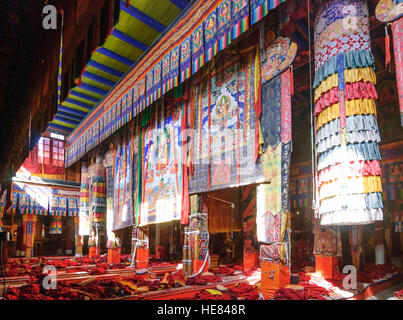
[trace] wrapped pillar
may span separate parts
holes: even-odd
[[[73,237],[72,239],[73,227],[72,220],[70,219],[65,219],[66,223],[66,236],[65,251],[66,255],[72,255],[73,252],[72,247]]]
[[[114,155],[114,147],[112,143],[110,143],[108,152],[105,155],[104,163],[106,178],[106,223],[107,239],[108,259],[108,263],[120,263],[120,246],[116,244],[116,240],[115,233],[111,230],[113,230],[114,218],[114,205],[113,201],[114,197],[114,179],[113,175]]]
[[[74,232],[75,252],[75,256],[79,257],[83,255],[83,236],[80,235],[79,232],[80,217],[78,216],[74,217],[73,218],[74,228]]]
[[[376,222],[375,225],[375,263],[381,265],[385,264],[385,255],[384,234],[384,227],[382,222]]]
[[[375,87],[376,81],[374,58],[371,51],[367,0],[338,0],[316,1],[317,8],[314,33],[315,65],[314,93],[317,165],[316,170],[317,192],[317,212],[322,226],[335,226],[342,225],[357,226],[383,220],[383,209],[379,144],[380,138],[377,122],[375,101],[378,97]],[[361,228],[354,227],[350,231],[350,241],[354,265],[359,266]]]
[[[259,267],[259,255],[257,238],[256,231],[256,188],[252,186],[245,186],[242,191],[241,206],[243,226],[243,266],[245,271],[254,267]]]
[[[81,165],[81,175],[80,198],[79,216],[78,223],[78,235],[82,237],[82,236],[89,235],[89,185],[88,168],[88,164],[84,161]],[[82,254],[82,248],[81,251]],[[77,250],[77,245],[76,248]]]
[[[94,255],[100,255],[100,248],[106,246],[106,177],[105,168],[103,164],[103,157],[97,155],[95,163],[90,166],[89,173],[91,181],[91,185],[90,206],[92,215],[91,216],[91,230],[92,242],[91,240],[92,247],[92,251]],[[94,252],[94,247],[96,248]]]
[[[25,214],[27,215],[23,215],[23,223],[22,227],[23,231],[23,242],[25,245],[25,256],[26,258],[30,258],[33,256],[34,242],[35,229],[36,225],[37,217],[38,216],[32,215]]]

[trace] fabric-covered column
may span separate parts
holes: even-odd
[[[74,235],[75,235],[74,239],[75,247],[75,256],[79,257],[83,255],[83,237],[79,234],[80,222],[80,217],[78,216],[74,217],[73,216],[74,230]]]
[[[27,215],[23,215],[23,233],[25,248],[25,256],[26,258],[30,258],[33,256],[35,228],[36,226],[37,216],[33,215],[31,215],[25,214]]]
[[[242,189],[241,202],[241,207],[243,227],[243,266],[245,271],[253,267],[259,267],[259,258],[258,245],[256,231],[256,188],[252,186],[247,186]]]
[[[319,206],[318,211],[322,225],[361,225],[383,220],[383,209],[379,144],[380,139],[376,116],[376,107],[375,100],[378,96],[375,88],[376,78],[374,70],[374,58],[371,52],[367,0],[332,0],[330,1],[317,1],[317,11],[315,23],[315,65],[314,96],[315,105],[317,170],[316,175]]]
[[[88,168],[88,164],[85,162],[81,162],[81,178],[80,195],[79,218],[79,224],[78,233],[80,236],[89,235],[89,191]]]
[[[91,165],[89,170],[89,174],[91,178],[91,189],[90,206],[92,215],[91,216],[92,220],[91,227],[94,232],[93,236],[94,236],[96,251],[96,255],[100,254],[100,248],[105,246],[106,244],[104,240],[106,240],[105,234],[106,230],[105,228],[106,214],[106,181],[105,168],[103,164],[103,157],[97,155],[95,164]]]

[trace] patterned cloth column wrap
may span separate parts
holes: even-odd
[[[106,172],[106,204],[107,208],[106,215],[106,225],[108,240],[114,240],[114,233],[112,232],[114,219],[114,202],[113,204],[114,196],[114,183],[113,174],[114,156],[113,145],[111,145],[109,151],[105,155],[105,159],[104,164]]]
[[[25,251],[25,255],[28,259],[29,258],[33,256],[33,251],[34,241],[35,229],[36,225],[37,217],[36,215],[28,215],[28,214],[23,216],[23,244],[24,242],[26,248]]]
[[[74,217],[73,216],[74,226],[74,232],[75,236],[74,240],[75,244],[75,255],[80,256],[83,254],[82,249],[83,245],[82,236],[81,237],[79,233],[80,221],[80,217],[78,216]]]
[[[92,211],[92,222],[99,225],[103,227],[105,226],[106,212],[106,183],[105,168],[103,164],[103,159],[101,156],[97,156],[95,164],[90,168],[91,170],[90,174],[91,178],[92,190],[90,202]]]
[[[89,191],[88,168],[88,164],[84,162],[81,165],[81,183],[80,198],[79,221],[79,235],[81,236],[85,235],[89,235]]]
[[[376,77],[374,70],[374,58],[370,50],[370,39],[367,0],[332,0],[330,1],[320,1],[315,22],[315,65],[314,94],[316,124],[317,184],[319,199],[318,211],[322,225],[355,225],[371,223],[375,221],[383,220],[383,211],[379,143],[380,139],[376,116],[376,106],[375,101],[378,97],[375,87]]]

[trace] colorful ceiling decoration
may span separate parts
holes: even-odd
[[[145,0],[129,1],[120,0],[120,12],[118,22],[112,30],[103,45],[97,48],[93,53],[90,60],[81,75],[80,79],[76,79],[76,86],[71,89],[66,99],[60,105],[53,121],[49,123],[48,131],[66,135],[70,133],[105,96],[135,63],[152,44],[158,36],[165,31],[170,24],[188,4],[191,0]],[[59,91],[62,83],[58,83]]]
[[[67,138],[66,166],[70,166],[108,136],[113,133],[160,97],[167,90],[174,88],[187,79],[218,52],[222,50],[252,25],[262,19],[271,10],[287,0],[200,0],[194,2],[159,39],[157,43],[150,48],[125,76],[95,108],[96,102],[86,101],[94,106],[88,116],[78,125],[72,122],[65,125],[74,129]],[[95,97],[97,92],[81,89],[78,93]],[[123,47],[119,52],[120,57],[126,54]],[[110,54],[102,48],[103,55]],[[116,64],[122,66],[124,60],[122,60]],[[115,62],[118,57],[114,53]],[[124,69],[118,70],[123,73]]]

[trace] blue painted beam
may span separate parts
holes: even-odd
[[[55,120],[66,123],[73,125],[77,125],[81,122],[80,121],[76,121],[71,119],[60,116],[59,117],[56,113],[56,117],[55,115],[54,120]]]
[[[65,135],[66,135],[72,131],[74,129],[66,127],[57,124],[51,123],[49,123],[47,127],[54,130],[54,133]]]
[[[131,60],[125,57],[110,50],[103,47],[101,47],[95,51],[109,57],[130,67],[134,64],[134,61]]]
[[[98,101],[100,100],[91,96],[89,96],[85,94],[77,92],[72,90],[70,93],[70,95],[72,95],[86,100],[96,103],[100,102]]]
[[[123,77],[124,75],[124,73],[109,67],[105,65],[100,63],[93,60],[90,60],[87,65],[93,67],[102,71],[110,74],[119,78]]]
[[[95,81],[99,83],[110,87],[114,86],[115,82],[112,81],[103,77],[97,75],[93,73],[86,71],[82,74],[82,77],[87,78],[91,80]]]
[[[185,9],[188,4],[188,1],[184,0],[170,0],[170,2],[171,2],[181,10]]]
[[[66,99],[65,102],[76,105],[77,106],[88,109],[89,111],[92,110],[93,106],[89,104],[87,104],[83,102],[73,99],[69,97],[69,98]],[[64,107],[66,107],[65,105]],[[81,110],[80,112],[82,112]]]
[[[148,48],[149,47],[145,44],[120,31],[116,29],[114,29],[111,34],[113,36],[143,51],[146,51]]]
[[[84,118],[83,117],[69,113],[64,111],[58,110],[56,114],[57,115],[63,116],[64,117],[69,118],[73,120],[80,121]]]
[[[107,94],[108,91],[101,89],[95,86],[93,86],[83,82],[80,87],[79,85],[77,88],[81,88],[85,90],[90,91],[92,92],[103,96]]]
[[[120,9],[129,14],[140,21],[161,33],[166,29],[166,26],[154,19],[135,8],[131,6],[127,7],[126,6],[126,2],[122,0],[120,0]]]
[[[63,105],[59,107],[58,110],[59,111],[65,112],[76,115],[82,118],[83,119],[88,113],[83,111],[70,108],[66,106]]]

